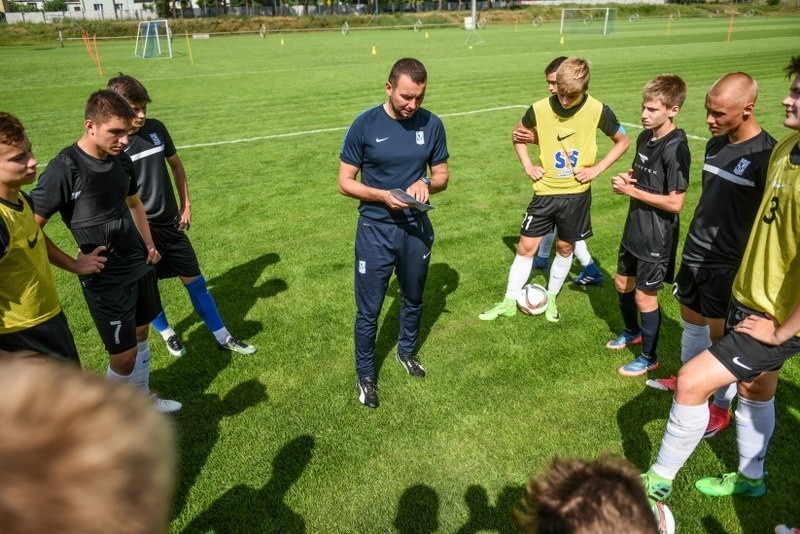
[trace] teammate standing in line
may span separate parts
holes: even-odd
[[[97,266],[96,272],[80,277],[83,292],[90,312],[109,356],[108,378],[129,383],[145,392],[149,392],[150,352],[147,337],[149,324],[161,308],[156,278],[152,265],[161,259],[153,243],[144,209],[137,193],[136,179],[132,161],[122,151],[135,113],[122,97],[112,91],[105,90],[93,93],[87,102],[85,110],[84,134],[76,143],[64,149],[48,165],[31,194],[38,224],[43,228],[51,217],[58,212],[84,254],[99,254],[108,258],[103,267]],[[48,240],[48,254],[52,263],[66,269],[75,261]],[[157,409],[167,413],[181,409],[181,403],[152,396]]]
[[[679,214],[683,207],[689,180],[690,153],[685,132],[675,126],[674,121],[686,98],[686,85],[681,78],[673,74],[662,74],[650,81],[643,90],[641,119],[644,130],[637,138],[636,151],[631,170],[612,179],[613,192],[630,197],[628,213],[620,245],[615,283],[625,330],[615,339],[605,344],[608,349],[620,349],[633,344],[642,343],[642,353],[631,362],[621,367],[618,372],[625,376],[638,376],[658,367],[657,346],[661,322],[658,292],[665,282],[672,283],[674,275],[676,254],[679,237]],[[638,320],[641,314],[641,328]]]
[[[671,493],[673,480],[702,439],[709,422],[708,398],[719,388],[738,381],[739,399],[735,413],[739,462],[737,471],[720,476],[701,479],[695,485],[700,492],[712,496],[739,494],[757,498],[765,493],[764,463],[775,424],[775,395],[780,369],[785,361],[800,351],[800,270],[796,267],[799,259],[800,211],[800,55],[792,58],[786,72],[792,80],[789,93],[782,103],[786,109],[784,125],[793,130],[776,144],[770,158],[764,195],[733,286],[726,324],[726,334],[716,343],[686,363],[679,372],[676,391],[656,462],[643,478],[650,500],[663,500]]]
[[[478,316],[482,320],[493,320],[501,316],[509,317],[516,314],[516,301],[522,288],[530,276],[534,256],[543,237],[556,228],[558,252],[551,267],[548,286],[548,303],[545,313],[547,320],[555,323],[561,319],[555,302],[571,267],[574,242],[592,236],[590,212],[591,202],[591,181],[611,166],[628,148],[630,139],[610,108],[586,93],[589,87],[590,73],[588,62],[575,56],[564,61],[557,70],[557,94],[532,104],[522,119],[522,125],[530,130],[535,128],[539,143],[539,165],[534,165],[529,156],[527,145],[523,142],[515,143],[515,149],[525,171],[533,182],[534,195],[523,218],[516,255],[509,272],[504,300]],[[596,128],[602,131],[612,140],[613,145],[605,156],[597,163]]]
[[[434,237],[433,228],[425,210],[416,208],[410,199],[399,198],[392,190],[401,190],[421,204],[427,204],[430,195],[445,190],[449,181],[448,154],[444,127],[440,119],[429,111],[421,108],[427,85],[427,72],[422,63],[412,58],[402,58],[393,65],[385,88],[388,101],[367,110],[357,117],[346,134],[340,156],[338,187],[341,194],[358,199],[360,213],[355,244],[355,293],[357,309],[355,325],[355,355],[359,401],[367,407],[375,408],[379,405],[374,362],[378,319],[392,272],[396,272],[402,300],[401,305],[397,360],[411,376],[424,377],[426,373],[415,354],[423,306],[423,295]]]
[[[604,276],[593,261],[585,240],[579,240],[574,243],[574,255],[582,265],[583,269],[579,275],[571,281],[578,285],[598,285],[604,280]],[[538,269],[544,271],[550,267],[549,260],[555,237],[555,230],[543,237],[536,256],[533,261],[533,269]],[[556,75],[558,67],[566,60],[567,56],[559,56],[550,62],[544,70],[549,92],[553,95],[557,95],[557,82]],[[517,143],[529,143],[534,144],[538,143],[535,131],[525,127],[520,121],[515,128],[512,135],[512,142]]]
[[[188,293],[195,310],[215,337],[220,348],[247,355],[255,352],[256,348],[234,337],[224,325],[200,269],[196,254],[186,234],[191,224],[191,205],[185,170],[166,127],[158,120],[146,117],[147,107],[151,100],[145,87],[135,78],[121,74],[108,81],[108,88],[123,96],[134,109],[135,115],[125,151],[133,162],[136,174],[139,194],[145,209],[155,245],[162,258],[155,268],[159,279],[178,276]],[[186,351],[180,337],[171,327],[162,308],[152,323],[163,338],[169,352],[174,356],[183,356]],[[171,168],[180,200],[179,208],[174,194],[167,165]]]
[[[702,175],[703,189],[684,244],[681,266],[676,277],[676,296],[681,305],[681,320],[683,328],[680,360],[685,363],[723,337],[727,307],[731,297],[731,290],[764,190],[769,157],[776,141],[757,123],[754,109],[758,93],[757,81],[745,73],[736,72],[725,75],[713,84],[706,95],[706,121],[713,137],[707,143]],[[711,438],[731,424],[729,408],[736,391],[735,383],[715,393],[710,409],[710,421],[704,437]],[[673,377],[649,380],[647,384],[658,389],[673,391],[677,379]]]
[[[55,284],[48,260],[46,237],[41,231],[34,216],[32,201],[20,188],[35,181],[37,162],[32,152],[31,144],[20,121],[12,115],[0,111],[0,273],[0,354],[19,357],[48,356],[80,364],[73,337],[59,302]],[[101,268],[106,259],[95,254],[88,254],[70,262],[71,271],[86,274]]]

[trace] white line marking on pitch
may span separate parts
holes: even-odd
[[[259,141],[274,139],[295,137],[323,133],[337,132],[347,130],[349,126],[337,127],[276,134],[254,137],[244,138],[222,141],[177,146],[176,149],[184,149],[199,148]],[[454,117],[514,109],[526,109],[530,106],[520,105],[510,105],[508,106],[496,107],[462,112],[458,112],[438,115],[442,118]],[[706,142],[707,138],[687,134],[687,138]],[[641,125],[621,122],[623,126],[642,129]]]

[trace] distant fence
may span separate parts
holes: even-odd
[[[22,23],[59,23],[63,22],[89,20],[149,20],[157,18],[157,14],[153,11],[140,9],[134,10],[121,9],[110,15],[101,11],[59,12],[45,12],[41,11],[25,12],[13,12],[5,13],[7,23],[11,24]]]

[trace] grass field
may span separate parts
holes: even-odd
[[[615,374],[635,353],[607,351],[602,345],[622,328],[612,281],[627,201],[612,194],[608,172],[594,184],[592,253],[608,278],[604,285],[583,290],[567,285],[558,300],[563,320],[556,325],[526,315],[484,324],[476,315],[502,296],[530,186],[513,152],[509,133],[528,105],[546,94],[542,70],[554,55],[579,55],[592,61],[591,93],[609,105],[636,139],[643,84],[661,72],[675,72],[687,81],[690,95],[676,122],[688,132],[694,162],[683,227],[684,233],[700,192],[700,168],[707,134],[703,103],[706,88],[725,71],[744,70],[759,80],[758,120],[776,137],[784,136],[782,101],[789,87],[781,68],[798,52],[799,18],[737,18],[728,43],[729,18],[674,20],[666,38],[667,20],[617,21],[616,35],[569,34],[560,45],[557,24],[489,26],[480,33],[486,42],[468,49],[464,29],[331,32],[192,40],[193,65],[184,39],[176,36],[174,60],[135,59],[133,41],[99,41],[105,78],[101,78],[82,44],[0,48],[3,79],[0,108],[17,114],[25,123],[42,167],[63,147],[80,137],[85,98],[119,70],[142,79],[154,100],[148,112],[167,123],[189,174],[194,214],[191,237],[228,328],[260,349],[252,358],[219,352],[175,279],[160,285],[167,312],[190,352],[177,360],[154,338],[152,386],[164,396],[185,403],[177,418],[180,459],[172,532],[513,532],[508,513],[529,474],[540,472],[554,455],[593,457],[609,450],[646,469],[655,457],[672,397]],[[413,381],[394,361],[399,304],[396,282],[391,284],[377,341],[381,408],[372,412],[357,404],[351,343],[355,307],[352,293],[353,245],[357,203],[336,193],[338,153],[346,127],[359,112],[384,100],[383,83],[394,60],[403,56],[419,57],[430,71],[426,107],[443,117],[449,139],[451,179],[449,190],[433,198],[436,235],[419,350],[429,377]],[[735,470],[737,461],[733,430],[700,445],[678,478],[670,502],[681,532],[767,533],[779,522],[800,523],[797,482],[800,473],[793,444],[800,433],[800,366],[794,360],[786,365],[778,392],[778,426],[770,448],[768,494],[759,500],[705,498],[691,487],[698,477]],[[107,360],[74,277],[59,271],[56,281],[86,368],[103,373]],[[676,303],[664,289],[660,376],[678,370],[681,331]],[[48,225],[49,235],[67,251],[76,246],[56,219]],[[632,148],[611,171],[627,170],[633,155]]]

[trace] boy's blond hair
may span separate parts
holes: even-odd
[[[678,76],[674,74],[669,73],[659,75],[645,85],[642,94],[642,98],[643,102],[657,101],[661,103],[668,109],[682,106],[686,98],[687,91],[687,87],[684,81]]]
[[[113,382],[59,363],[18,361],[0,362],[0,389],[3,393],[0,412],[0,529],[4,534],[43,533],[75,534],[96,533],[134,534],[159,534],[167,532],[173,484],[174,457],[172,428],[161,414],[157,413],[148,397],[126,384]]]
[[[589,61],[572,56],[564,60],[558,68],[556,77],[558,89],[560,94],[574,94],[583,93],[587,91],[589,87],[590,77],[590,68]]]

